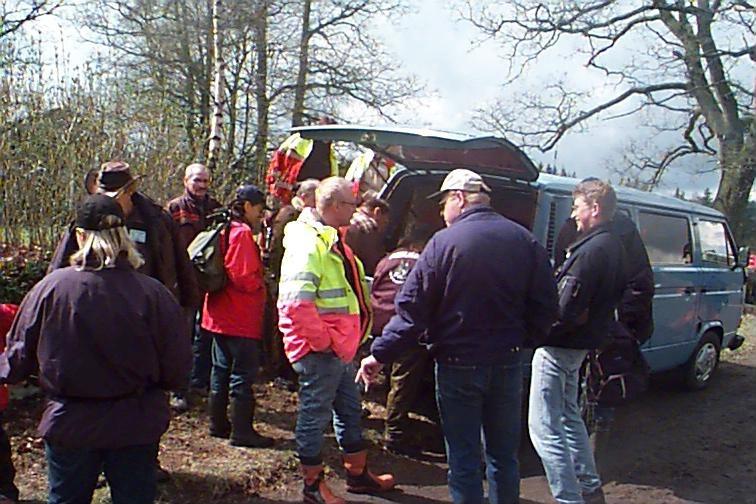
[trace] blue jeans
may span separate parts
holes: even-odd
[[[517,455],[520,441],[521,421],[522,369],[519,352],[510,352],[504,364],[470,366],[436,363],[436,395],[446,447],[449,468],[448,477],[449,492],[454,503],[474,504],[483,503],[483,487],[481,465],[481,430],[483,435],[487,479],[489,486],[488,500],[492,504],[519,502],[519,468]]]
[[[246,399],[251,399],[253,395],[252,386],[259,367],[260,344],[258,340],[249,338],[229,336],[206,332],[213,336],[212,351],[213,363],[211,377],[211,392],[225,396],[229,395],[233,398]]]
[[[295,434],[298,456],[303,465],[317,465],[323,462],[321,454],[324,438],[324,432],[332,419],[336,439],[341,449],[348,454],[366,449],[362,435],[361,418],[361,400],[358,386],[355,382],[356,371],[352,362],[346,363],[342,361],[332,352],[312,352],[291,365],[299,377],[299,406]]]
[[[533,354],[528,424],[532,442],[542,461],[552,494],[559,504],[583,504],[582,493],[590,493],[601,487],[601,481],[597,473],[595,461],[589,445],[589,438],[578,404],[578,392],[579,371],[588,351],[553,347],[540,347]]]
[[[57,447],[45,442],[45,449],[48,468],[49,495],[47,504],[87,504],[91,502],[99,474],[103,471],[109,484],[112,504],[152,504],[156,496],[155,463],[158,450],[158,443],[115,449],[72,449]]]
[[[209,387],[212,364],[212,343],[213,339],[211,335],[200,328],[201,316],[201,311],[198,311],[192,321],[193,347],[193,366],[190,379],[190,387],[203,390]]]

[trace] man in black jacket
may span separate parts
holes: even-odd
[[[627,280],[623,245],[609,227],[616,208],[616,195],[610,185],[600,180],[590,180],[579,183],[573,192],[574,201],[572,215],[581,237],[567,249],[566,259],[557,272],[557,282],[559,290],[559,318],[553,327],[545,345],[536,350],[533,357],[530,395],[529,422],[530,437],[542,461],[553,496],[559,504],[579,504],[585,502],[603,502],[601,483],[589,444],[588,435],[577,403],[579,370],[588,351],[600,347],[608,338],[609,326]]]

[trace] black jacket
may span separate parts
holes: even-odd
[[[436,233],[424,249],[397,296],[395,304],[396,312],[372,346],[372,352],[377,360],[384,363],[394,361],[406,349],[415,345],[422,334],[436,359],[466,365],[487,365],[507,361],[507,351],[522,346],[529,340],[543,341],[556,316],[557,302],[556,286],[546,252],[529,231],[486,206],[477,206],[463,212],[449,227]]]
[[[654,328],[652,306],[654,291],[654,279],[653,272],[645,246],[636,226],[630,218],[619,211],[609,225],[610,231],[620,239],[625,251],[627,283],[623,292],[621,301],[617,308],[619,319],[641,345],[651,337]],[[555,260],[557,268],[565,261],[567,248],[579,238],[574,220],[570,218],[563,225],[556,240],[555,253]]]
[[[622,243],[616,235],[610,231],[609,224],[604,224],[595,228],[568,248],[566,260],[557,271],[556,278],[559,290],[559,317],[552,329],[545,345],[578,349],[594,349],[599,347],[609,339],[609,326],[627,281],[626,271],[625,252]]]

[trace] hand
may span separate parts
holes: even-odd
[[[358,210],[353,213],[351,218],[350,225],[355,227],[362,232],[367,233],[376,230],[378,226],[377,222],[373,218]]]
[[[358,382],[362,381],[365,385],[366,392],[370,385],[377,382],[378,377],[384,365],[379,362],[371,355],[362,359],[360,368],[357,373],[355,381]]]

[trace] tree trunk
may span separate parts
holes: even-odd
[[[715,207],[727,215],[737,241],[742,241],[747,227],[747,220],[746,210],[756,174],[756,118],[756,80],[754,80],[754,97],[752,101],[752,114],[750,119],[741,123],[743,131],[733,132],[727,137],[737,140],[720,140],[719,158],[721,174],[720,183],[714,203]],[[751,59],[756,62],[756,51],[752,51]]]
[[[211,172],[217,168],[221,152],[223,118],[224,80],[224,64],[222,52],[222,33],[219,24],[220,11],[222,6],[222,0],[214,0],[212,13],[213,53],[215,64],[215,72],[213,90],[213,115],[211,119],[210,136],[210,140],[208,150],[208,160],[207,165]]]
[[[194,73],[195,66],[192,59],[188,30],[185,29],[180,31],[180,37],[179,41],[181,57],[185,65],[185,97],[187,101],[184,111],[184,125],[190,150],[194,156],[200,153],[204,149],[204,145],[197,145],[196,130],[196,113],[197,109],[196,98],[196,81]],[[186,2],[176,2],[175,6],[176,10],[176,16],[184,26],[189,26],[189,19]],[[200,131],[204,132],[204,128]]]
[[[268,83],[268,54],[267,33],[268,11],[268,0],[259,0],[259,11],[254,31],[256,56],[256,66],[254,75],[255,86],[257,131],[254,142],[255,176],[259,181],[264,176],[267,163],[267,150],[269,130],[269,114],[270,102],[267,89]]]
[[[750,192],[756,177],[756,145],[754,141],[753,131],[746,136],[745,141],[738,140],[734,141],[724,141],[720,142],[719,159],[721,174],[719,187],[713,205],[728,217],[732,229],[738,242],[744,238],[743,233],[745,229],[745,213],[748,203]]]
[[[299,63],[292,114],[292,126],[299,126],[304,124],[304,109],[306,82],[309,60],[310,22],[311,0],[304,0],[303,4],[302,27],[299,49]]]

